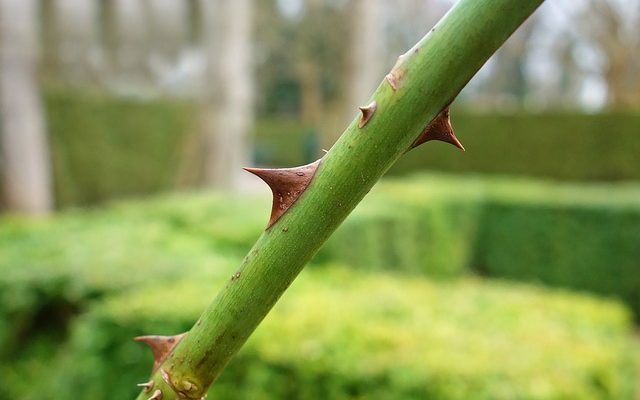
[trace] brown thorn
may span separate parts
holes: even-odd
[[[159,389],[158,388],[148,400],[162,400],[163,396],[163,394],[161,390]]]
[[[398,81],[396,77],[393,72],[388,73],[385,78],[393,90],[394,91],[396,91],[398,86]]]
[[[134,338],[135,341],[145,343],[151,348],[154,358],[154,360],[152,372],[155,372],[186,334],[185,333],[173,336],[156,336],[158,335],[141,336]]]
[[[143,390],[146,394],[147,393],[152,389],[154,385],[154,381],[152,380],[149,381],[144,383],[141,383],[137,384],[137,386],[143,388]]]
[[[404,60],[405,56],[404,54],[398,57],[396,62],[389,73],[385,77],[387,81],[390,85],[394,92],[398,89],[399,84],[402,79],[404,75],[404,71],[400,67]]]
[[[267,227],[269,228],[289,209],[306,189],[310,183],[320,163],[321,158],[313,163],[298,167],[290,168],[273,169],[251,168],[243,168],[247,171],[257,176],[267,183],[271,189],[273,194],[273,198],[271,215]]]
[[[361,117],[359,122],[358,125],[359,128],[363,128],[368,122],[371,119],[377,108],[377,103],[375,100],[366,106],[360,106],[359,109],[361,112]]]
[[[450,113],[448,105],[431,121],[412,144],[409,149],[410,150],[428,141],[437,140],[452,144],[463,151],[465,151],[464,147],[456,137],[450,122]]]

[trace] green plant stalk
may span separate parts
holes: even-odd
[[[194,326],[153,374],[147,390],[143,390],[138,399],[200,399],[233,356],[237,352],[312,256],[394,162],[403,155],[429,123],[452,102],[460,91],[487,60],[544,0],[460,0],[432,30],[401,58],[392,71],[377,89],[370,100],[377,102],[377,108],[366,124],[360,129],[360,117],[355,118],[332,148],[323,158],[311,182],[292,206],[263,233],[228,283],[204,312]],[[171,293],[167,293],[167,302],[171,302]]]

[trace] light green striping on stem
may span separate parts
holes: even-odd
[[[164,399],[179,399],[177,390],[183,398],[200,399],[231,358],[237,352],[303,267],[376,182],[409,147],[429,122],[445,107],[452,102],[460,91],[486,61],[523,21],[541,4],[543,0],[460,0],[426,36],[404,55],[393,72],[395,90],[386,78],[368,101],[363,101],[363,105],[376,101],[377,109],[365,126],[358,129],[359,114],[323,159],[311,183],[289,210],[262,235],[244,260],[239,270],[204,312],[196,324],[153,376],[154,391],[140,393],[139,400],[148,399],[156,389],[161,389]],[[171,302],[171,293],[167,293],[167,301]]]

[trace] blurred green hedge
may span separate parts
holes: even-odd
[[[423,146],[420,151],[409,152],[391,169],[391,174],[403,174],[420,169],[431,169],[440,171],[501,174],[533,176],[564,180],[595,181],[640,180],[640,114],[610,113],[600,114],[564,113],[484,115],[454,111],[451,118],[456,133],[466,148],[466,153],[456,152],[442,143],[431,146]]]
[[[197,111],[192,103],[183,100],[122,98],[102,93],[55,87],[45,89],[45,99],[54,163],[56,199],[59,206],[94,204],[112,198],[150,193],[175,187],[178,181],[193,182],[198,173],[198,162],[192,153],[197,135]],[[453,114],[453,123],[468,151],[463,154],[441,143],[434,143],[407,154],[390,171],[390,175],[402,175],[424,169],[455,172],[492,173],[546,177],[565,180],[640,180],[640,114],[545,114],[477,115],[462,111]],[[310,138],[311,129],[292,119],[267,119],[258,120],[255,127],[253,157],[260,163],[278,166],[290,166],[308,162],[318,141]]]
[[[425,175],[381,183],[338,230],[316,257],[321,261],[341,260],[365,268],[390,268],[396,271],[418,272],[433,276],[447,277],[470,271],[486,275],[541,283],[589,291],[619,298],[627,302],[640,318],[640,185],[563,185],[512,179],[464,178],[441,175]]]
[[[640,321],[640,191],[606,186],[596,188],[537,185],[522,182],[494,189],[490,200],[485,207],[480,221],[473,265],[475,269],[488,275],[578,289],[620,298],[631,306]]]
[[[637,344],[633,343],[629,315],[618,304],[585,296],[520,285],[464,279],[447,283],[435,283],[419,278],[365,273],[336,267],[307,270],[299,278],[214,385],[209,397],[228,400],[241,399],[403,399],[633,399],[639,388],[635,379],[638,369]],[[216,278],[173,282],[110,297],[80,318],[73,328],[70,342],[48,359],[34,357],[2,373],[7,383],[6,398],[35,399],[49,398],[100,399],[133,398],[138,389],[134,385],[147,379],[151,364],[150,351],[130,339],[139,334],[174,334],[188,329],[225,279]]]
[[[522,287],[510,291],[502,284],[483,285],[469,280],[429,283],[414,274],[451,277],[470,271],[592,291],[622,298],[638,312],[640,287],[640,187],[636,185],[561,185],[530,181],[426,175],[380,183],[319,253],[314,263],[345,262],[354,269],[414,273],[393,279],[388,288],[367,272],[309,272],[318,282],[302,284],[291,297],[313,296],[304,307],[287,305],[268,332],[300,342],[294,350],[263,350],[291,344],[259,339],[237,361],[217,388],[224,398],[262,398],[267,382],[278,396],[287,398],[358,398],[462,398],[472,391],[486,398],[630,398],[626,350],[618,348],[629,327],[621,309],[569,294],[560,312],[548,303],[545,289],[523,289],[533,297],[522,304],[517,300]],[[145,332],[172,333],[186,328],[219,284],[232,274],[267,222],[270,198],[266,187],[262,196],[233,196],[206,192],[168,195],[153,200],[118,202],[98,211],[73,210],[47,220],[28,220],[5,216],[0,221],[0,388],[12,389],[0,398],[48,398],[43,393],[68,393],[79,381],[92,392],[91,378],[98,389],[124,371],[134,371],[115,390],[132,391],[133,379],[140,379],[143,352],[126,338]],[[421,340],[438,355],[422,364],[376,336],[377,328],[359,328],[349,325],[354,316],[362,314],[376,322],[380,312],[386,327],[404,327],[392,332],[411,349]],[[405,315],[385,308],[406,292],[408,308],[439,310],[437,315]],[[333,308],[349,315],[338,315],[336,336],[324,337],[319,325]],[[377,369],[377,357],[389,358],[398,353],[398,370]],[[593,329],[598,339],[593,348],[578,343]],[[289,358],[318,348],[318,361]],[[534,342],[520,342],[527,330],[545,345],[539,349]],[[534,349],[507,363],[503,358],[517,350]],[[168,293],[171,301],[158,311],[155,299]],[[553,333],[559,326],[571,333],[559,334],[567,342],[555,343]],[[300,326],[278,319],[299,318],[315,318]],[[320,335],[320,343],[305,343],[304,336]],[[456,345],[469,352],[468,359],[456,352]],[[234,382],[242,382],[247,391],[238,393]],[[535,321],[521,331],[517,322]],[[492,321],[486,328],[479,327],[480,321]],[[577,345],[567,354],[563,346]],[[374,340],[357,338],[370,333]],[[75,398],[66,394],[49,398]],[[344,362],[347,369],[333,369]],[[120,369],[113,373],[110,362]]]
[[[434,142],[406,154],[389,171],[389,175],[402,175],[426,169],[445,172],[533,176],[559,180],[602,181],[640,180],[640,113],[605,113],[601,114],[559,113],[530,114],[520,113],[506,115],[494,114],[476,114],[461,110],[452,112],[452,123],[467,151],[463,154],[447,144]],[[277,166],[297,165],[308,161],[305,156],[305,134],[309,129],[290,120],[259,120],[256,127],[256,140],[264,159]]]
[[[45,92],[46,115],[52,151],[56,200],[58,206],[94,204],[112,198],[158,192],[175,186],[188,141],[193,139],[193,134],[197,129],[194,109],[188,102],[163,99],[149,99],[117,98],[104,93],[49,87]]]
[[[470,271],[485,275],[537,282],[589,291],[623,299],[640,317],[640,188],[636,185],[581,185],[571,186],[525,181],[428,175],[381,183],[343,224],[315,258],[315,263],[344,262],[357,268],[422,274],[440,278],[455,277]],[[79,312],[93,299],[150,281],[148,275],[154,275],[154,280],[175,278],[190,273],[200,275],[210,270],[202,265],[228,265],[227,257],[243,257],[261,232],[268,217],[270,199],[266,187],[262,196],[236,196],[211,193],[170,195],[146,202],[122,202],[99,211],[72,211],[50,220],[37,222],[5,217],[0,220],[0,347],[9,350],[32,330],[40,314],[54,310],[63,315]]]
[[[255,208],[256,197],[250,199],[206,193],[207,194],[171,195],[148,202],[123,202],[112,205],[103,210],[89,211],[75,210],[48,220],[35,221],[9,217],[0,218],[0,353],[0,357],[10,357],[24,350],[22,346],[33,341],[38,332],[48,327],[43,324],[54,323],[53,329],[62,327],[96,300],[113,293],[187,276],[207,278],[225,268],[237,268],[239,258],[246,253],[259,234],[267,217],[259,212],[245,212]]]
[[[410,181],[386,181],[378,185],[357,209],[338,229],[315,258],[320,262],[329,262],[337,260],[365,269],[391,269],[398,272],[415,273],[444,278],[456,277],[469,270],[473,263],[475,238],[477,234],[477,225],[484,203],[483,190],[474,184],[460,184],[454,178],[455,190],[446,179],[425,178]]]

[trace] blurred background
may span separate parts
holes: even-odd
[[[265,184],[241,170],[241,166],[295,166],[315,160],[332,145],[399,56],[424,35],[455,2],[443,0],[0,0],[0,399],[133,398],[151,369],[151,353],[130,339],[141,334],[174,334],[187,330],[238,265],[267,224],[271,195]],[[640,1],[636,0],[549,0],[510,38],[461,93],[452,108],[452,123],[467,152],[434,141],[404,156],[324,246],[213,387],[211,399],[640,399]]]

